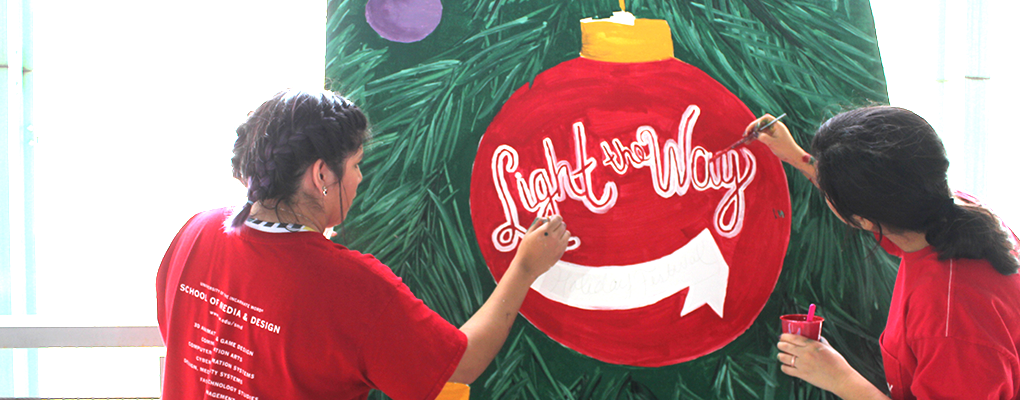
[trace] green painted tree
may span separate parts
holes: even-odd
[[[618,0],[513,0],[443,1],[442,22],[426,39],[411,43],[392,42],[379,36],[366,21],[366,0],[331,0],[328,5],[326,73],[329,88],[349,97],[368,112],[375,137],[362,164],[366,174],[353,209],[338,240],[355,249],[375,255],[394,270],[426,304],[457,326],[465,322],[496,286],[475,242],[468,206],[471,169],[481,135],[511,93],[543,71],[579,55],[581,18],[605,17],[618,10]],[[880,388],[885,388],[877,337],[883,329],[896,270],[894,261],[875,247],[872,237],[848,230],[829,210],[811,183],[787,166],[793,216],[791,238],[782,273],[770,299],[752,327],[726,347],[692,361],[662,368],[640,368],[603,363],[563,347],[519,317],[502,352],[472,387],[472,399],[802,399],[835,397],[781,372],[775,357],[779,315],[803,311],[813,302],[827,321],[824,336],[863,374]],[[666,19],[672,29],[675,57],[701,69],[738,96],[755,114],[788,112],[785,121],[805,148],[818,124],[844,107],[888,101],[869,2],[865,0],[633,0],[626,8],[640,18]]]

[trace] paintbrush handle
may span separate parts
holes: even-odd
[[[788,114],[784,113],[767,123],[766,125],[756,129],[751,133],[756,137],[761,132],[768,128],[775,123],[786,116]]]
[[[728,150],[733,149],[739,146],[743,145],[756,139],[758,135],[757,132],[751,132],[753,133],[747,135],[728,147]]]
[[[768,128],[775,123],[787,115],[784,113],[778,117],[774,119],[765,125],[759,128],[757,128],[727,148],[732,150],[738,146],[743,145],[758,138],[761,132]]]
[[[725,150],[714,153],[710,159],[710,161],[715,159],[719,155],[727,150],[731,150],[748,143],[758,138],[761,132],[768,128],[775,123],[787,115],[785,112],[765,125],[759,128],[757,128],[736,142],[731,145]]]

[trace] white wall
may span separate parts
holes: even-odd
[[[1016,115],[1020,105],[1020,77],[1017,73],[1017,39],[1015,16],[1020,10],[1020,3],[1008,0],[984,0],[988,63],[985,69],[990,79],[983,84],[987,87],[986,110],[987,123],[986,156],[984,160],[969,160],[965,151],[965,79],[969,54],[967,47],[967,0],[946,0],[946,35],[944,83],[939,82],[939,0],[872,0],[891,103],[914,111],[929,121],[944,140],[950,159],[950,183],[955,188],[969,191],[990,205],[1007,223],[1020,230],[1020,207],[1016,168],[1011,162],[1020,156],[1017,151],[1020,141]],[[968,182],[965,172],[967,162],[983,162],[986,173],[981,182]]]
[[[202,210],[245,202],[244,189],[232,179],[229,161],[237,124],[252,110],[278,90],[290,87],[322,88],[325,38],[325,1],[193,0],[166,2],[128,0],[35,1],[36,96],[38,248],[38,313],[119,321],[123,324],[156,325],[154,279],[162,256],[176,232],[191,215]],[[39,351],[39,396],[158,396],[158,363],[151,349],[87,350],[52,350]],[[68,366],[87,366],[69,371]]]

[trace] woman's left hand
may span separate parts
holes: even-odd
[[[821,341],[812,340],[802,336],[791,334],[782,334],[777,347],[780,351],[777,357],[782,364],[781,370],[788,375],[802,379],[815,386],[829,391],[838,393],[839,386],[850,380],[854,375],[859,375],[838,352],[831,347],[823,337]]]

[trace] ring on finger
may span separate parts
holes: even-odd
[[[791,362],[790,366],[795,368],[796,356],[792,356]]]

